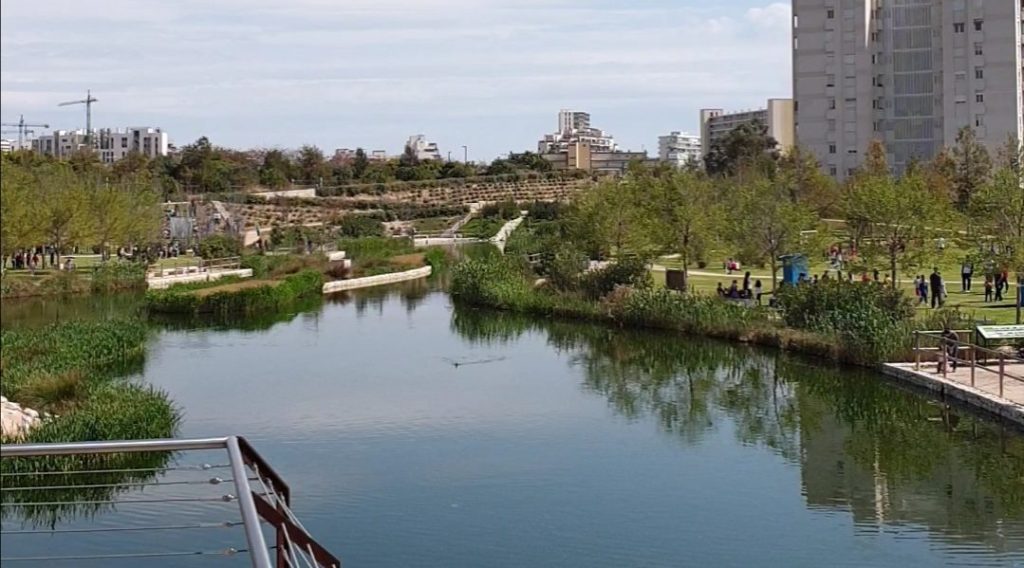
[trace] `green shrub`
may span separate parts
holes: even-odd
[[[234,287],[226,285],[224,290],[214,290],[209,293],[200,293],[200,289],[190,288],[186,286],[175,286],[162,290],[151,290],[146,293],[145,301],[148,310],[159,313],[197,314],[210,313],[219,315],[236,314],[244,314],[284,309],[294,304],[302,298],[322,294],[323,276],[319,270],[306,269],[287,277],[282,281],[269,282],[256,286]]]
[[[579,290],[588,298],[594,300],[602,298],[613,291],[616,287],[625,286],[635,288],[646,288],[651,286],[652,280],[646,262],[636,257],[628,257],[609,264],[602,268],[581,274],[578,284]]]
[[[520,209],[518,205],[514,200],[509,199],[486,205],[482,207],[479,214],[480,218],[487,219],[509,220],[514,219],[520,216]]]
[[[351,214],[343,216],[338,224],[338,228],[340,236],[350,238],[375,237],[379,237],[383,235],[383,226],[381,222],[368,216],[357,214]]]
[[[228,235],[220,234],[216,234],[207,237],[200,241],[196,249],[197,255],[207,260],[239,256],[242,248],[242,243],[238,238]]]
[[[914,314],[912,303],[901,290],[872,283],[857,283],[830,280],[811,285],[787,286],[779,290],[778,297],[783,319],[789,327],[835,336],[856,359],[865,362],[877,362],[887,359],[899,351],[906,342],[907,326]]]
[[[346,256],[357,262],[364,259],[377,258],[384,259],[403,254],[409,254],[415,251],[412,239],[406,238],[374,237],[354,238],[340,238],[337,243],[338,249],[346,252]]]
[[[143,263],[118,260],[111,260],[94,267],[92,273],[91,288],[93,292],[108,292],[137,289],[144,289],[146,285],[146,267]]]

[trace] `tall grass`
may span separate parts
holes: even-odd
[[[780,315],[766,308],[752,307],[707,296],[689,295],[640,285],[618,286],[606,293],[614,276],[633,278],[633,270],[606,270],[603,275],[580,278],[578,290],[556,290],[534,286],[523,263],[514,259],[489,257],[464,261],[452,268],[450,292],[457,301],[492,308],[550,316],[563,316],[629,326],[660,328],[800,351],[845,362],[872,365],[899,355],[906,346],[913,320],[897,310],[904,303],[898,295],[890,297],[882,293],[855,298],[859,290],[842,290],[844,303],[835,299],[825,301],[810,292],[799,302],[791,295]],[[596,290],[604,293],[600,299],[594,299]],[[830,313],[814,313],[826,310],[825,304],[829,304]]]
[[[159,313],[194,314],[248,314],[285,309],[293,305],[303,298],[322,294],[323,276],[318,270],[304,270],[280,281],[268,282],[261,285],[241,287],[245,282],[224,285],[222,290],[218,290],[219,286],[201,289],[196,289],[187,285],[177,285],[161,290],[148,291],[145,299],[148,310]]]

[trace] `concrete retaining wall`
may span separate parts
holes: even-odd
[[[147,284],[150,289],[163,289],[175,284],[212,281],[231,276],[235,276],[241,278],[247,278],[252,277],[253,273],[252,269],[237,269],[233,270],[228,270],[209,272],[200,272],[167,276],[159,277],[147,278]]]
[[[432,272],[432,267],[427,266],[420,268],[401,272],[337,281],[328,282],[323,285],[323,293],[325,294],[368,287],[383,285],[424,278],[430,276]]]
[[[882,364],[881,371],[885,374],[894,378],[937,393],[941,396],[955,399],[1018,424],[1024,426],[1024,407],[975,388],[938,376],[915,371],[912,363]]]

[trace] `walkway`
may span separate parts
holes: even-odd
[[[489,240],[494,244],[503,252],[508,238],[515,229],[522,223],[527,213],[521,212],[520,216],[508,222],[499,229],[499,231]]]
[[[974,373],[974,386],[971,386],[971,369],[968,365],[960,367],[954,372],[948,372],[945,376],[937,372],[937,364],[933,362],[922,363],[917,371],[914,363],[890,363],[883,365],[883,373],[893,377],[939,393],[944,397],[950,397],[980,408],[1024,426],[1024,363],[1006,363],[1002,389],[1004,395],[999,397],[1000,381],[997,367],[978,367]]]

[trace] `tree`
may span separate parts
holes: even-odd
[[[969,127],[963,127],[957,134],[956,143],[952,150],[952,156],[955,167],[953,182],[956,193],[958,206],[962,212],[969,208],[971,199],[988,180],[992,168],[990,156],[985,146],[978,142],[974,130]]]
[[[0,256],[7,257],[19,249],[37,245],[44,238],[35,205],[37,197],[35,193],[37,187],[28,167],[15,162],[10,156],[4,154],[0,174]]]
[[[276,189],[289,185],[291,180],[295,177],[294,166],[292,162],[284,152],[278,149],[271,149],[264,153],[261,165],[259,169],[259,177],[260,183],[268,187]]]
[[[321,179],[330,178],[331,174],[331,169],[325,158],[323,153],[318,147],[310,145],[304,145],[299,150],[297,162],[300,177],[304,180],[310,183],[319,184]]]
[[[760,169],[770,166],[778,159],[777,141],[769,135],[767,125],[760,121],[757,120],[739,125],[722,138],[711,144],[708,154],[705,158],[705,168],[709,175],[734,175],[743,168],[751,167]]]
[[[80,178],[68,166],[57,165],[40,172],[37,177],[36,212],[39,218],[44,239],[55,246],[60,255],[66,246],[84,244],[85,239],[91,232],[88,204],[90,197]]]
[[[90,195],[87,204],[87,213],[89,217],[90,241],[97,244],[104,259],[109,258],[109,245],[122,245],[149,241],[159,230],[161,219],[158,194],[154,189],[148,177],[139,176],[111,183],[94,181],[88,189]]]
[[[129,176],[136,175],[149,170],[150,160],[146,155],[136,151],[132,151],[113,164],[111,168],[111,173],[118,178],[124,178]]]
[[[352,168],[355,179],[362,179],[367,170],[369,165],[369,161],[365,151],[361,148],[357,148],[353,162]]]
[[[943,199],[950,203],[955,203],[957,199],[957,193],[955,185],[956,163],[947,149],[943,148],[922,168],[928,192],[937,199]]]
[[[817,218],[810,207],[803,203],[792,201],[789,197],[787,186],[763,175],[751,176],[742,181],[737,181],[730,191],[728,206],[729,216],[726,220],[731,230],[728,236],[741,255],[749,260],[765,262],[769,265],[772,275],[772,291],[776,290],[780,256],[793,253],[808,253],[815,248],[814,242],[803,233],[816,228]]]
[[[840,197],[837,186],[832,178],[824,174],[818,161],[813,155],[800,147],[796,145],[785,155],[780,158],[777,176],[779,182],[785,186],[790,200],[794,203],[801,203],[811,208],[821,217],[833,212],[839,201]]]
[[[571,239],[577,247],[586,251],[593,257],[605,257],[611,255],[635,254],[644,255],[651,249],[651,237],[646,220],[639,204],[641,199],[637,179],[631,175],[623,179],[605,179],[589,189],[579,194],[567,219],[567,224]]]
[[[856,176],[848,186],[844,195],[843,208],[850,224],[864,229],[864,243],[858,251],[866,261],[883,260],[888,264],[892,287],[897,285],[899,267],[912,268],[922,266],[927,258],[938,249],[934,245],[934,239],[949,220],[949,204],[943,201],[928,198],[924,177],[919,173],[909,173],[897,179],[887,173],[877,174]]]
[[[719,219],[716,189],[709,179],[702,173],[683,170],[667,173],[660,177],[652,177],[646,185],[645,216],[653,222],[649,229],[656,245],[661,253],[679,253],[685,280],[688,279],[688,270],[692,261],[701,259],[718,235]]]
[[[1023,284],[1021,277],[1024,272],[1024,146],[1015,138],[1011,136],[1000,150],[998,167],[986,184],[980,188],[971,203],[971,215],[978,230],[976,237],[979,246],[990,260],[1017,273],[1019,287]],[[1015,302],[1018,306],[1017,323],[1021,323],[1020,302]]]

